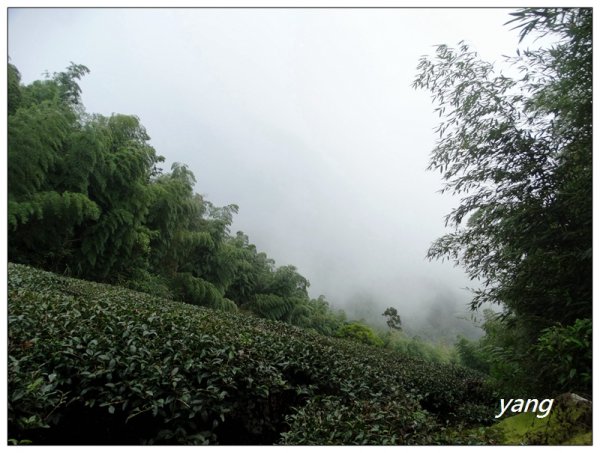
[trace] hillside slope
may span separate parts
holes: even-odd
[[[449,434],[459,428],[489,423],[493,418],[495,399],[480,375],[463,368],[420,361],[386,350],[328,337],[288,325],[236,313],[227,313],[153,297],[119,287],[78,280],[8,263],[8,409],[9,439],[44,444],[296,444],[425,444],[455,442]]]

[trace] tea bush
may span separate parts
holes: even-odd
[[[28,441],[38,444],[417,444],[445,442],[438,434],[446,426],[461,427],[493,421],[495,397],[478,373],[457,366],[429,363],[386,350],[341,339],[326,337],[311,331],[238,313],[229,313],[172,301],[118,287],[72,279],[8,263],[8,431],[13,443]]]

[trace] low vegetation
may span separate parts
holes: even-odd
[[[327,337],[313,331],[234,312],[230,313],[163,299],[120,287],[67,278],[21,265],[9,264],[9,320],[8,407],[9,437],[16,442],[30,441],[36,444],[433,444],[456,440],[445,436],[449,428],[456,430],[492,422],[496,397],[479,373],[455,365],[436,364],[352,340]]]

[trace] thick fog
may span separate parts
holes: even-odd
[[[436,139],[433,130],[438,122],[428,95],[411,89],[420,55],[432,55],[436,44],[454,45],[464,39],[487,60],[501,62],[503,54],[513,55],[518,43],[517,32],[504,25],[511,18],[505,9],[12,9],[8,13],[8,55],[26,83],[41,78],[43,72],[61,71],[72,62],[86,65],[92,72],[81,81],[83,102],[88,112],[134,114],[141,119],[158,154],[165,156],[164,171],[174,162],[186,163],[197,177],[196,190],[216,205],[238,204],[240,208],[231,231],[241,230],[279,265],[292,264],[310,281],[310,296],[325,295],[334,306],[346,309],[351,317],[379,319],[387,305],[398,308],[405,325],[425,323],[435,329],[439,319],[451,320],[465,315],[470,295],[463,287],[476,285],[449,262],[430,262],[424,257],[431,242],[445,232],[443,218],[459,200],[436,192],[443,186],[439,173],[425,171]]]

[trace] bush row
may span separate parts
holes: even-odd
[[[20,265],[9,264],[8,294],[9,306],[8,418],[9,438],[41,444],[414,444],[445,442],[438,434],[448,426],[467,426],[493,421],[494,394],[485,385],[481,375],[461,367],[430,363],[348,340],[327,337],[278,322],[178,303],[123,288],[66,278]]]

